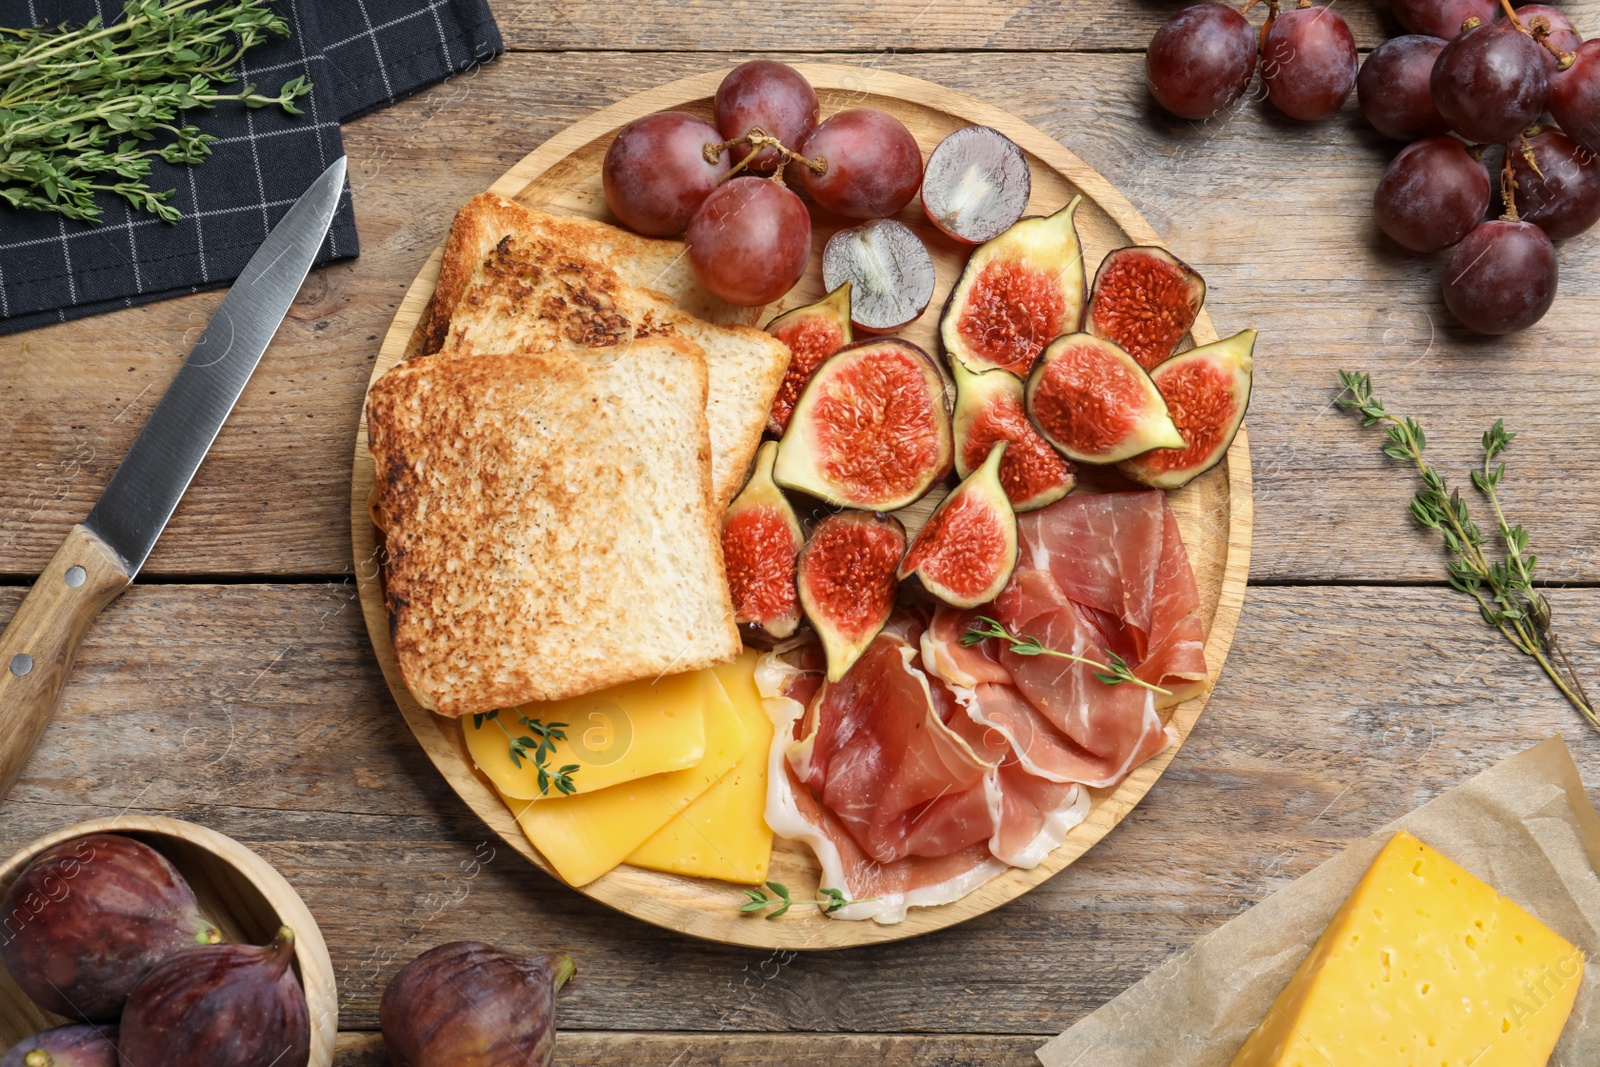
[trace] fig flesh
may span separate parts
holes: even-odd
[[[10,887],[0,905],[10,937],[0,943],[0,957],[18,986],[39,1006],[57,1014],[89,1020],[116,1020],[133,988],[156,966],[183,949],[220,942],[220,930],[201,915],[194,893],[177,869],[160,853],[133,838],[118,834],[95,834],[59,843],[38,855]]]
[[[1221,462],[1241,426],[1250,398],[1256,330],[1245,330],[1234,336],[1174,356],[1153,370],[1150,376],[1166,401],[1170,415],[1187,445],[1180,449],[1158,448],[1119,464],[1119,470],[1131,479],[1155,488],[1170,489],[1180,488]]]
[[[1148,372],[1130,355],[1114,343],[1084,333],[1075,333],[1054,340],[1044,351],[1027,382],[1024,403],[1033,422],[1047,440],[1067,458],[1081,463],[1112,464],[1155,448],[1182,448],[1185,444]]]
[[[949,605],[965,610],[995,599],[1008,583],[1017,562],[1018,546],[1015,515],[999,476],[1007,441],[996,441],[986,460],[938,505],[917,535],[897,571],[901,580],[916,575],[924,588]]]
[[[826,656],[828,681],[839,681],[886,624],[894,608],[898,587],[896,573],[907,547],[904,528],[897,519],[849,509],[826,517],[815,526],[798,560],[798,592],[804,613],[821,639]]]
[[[984,463],[997,441],[1008,444],[999,466],[999,479],[1015,513],[1040,509],[1068,494],[1076,485],[1076,468],[1049,445],[1028,419],[1024,404],[1024,383],[1014,375],[999,370],[976,374],[959,363],[951,364],[957,388],[957,400],[953,422],[956,473],[965,479]]]
[[[937,280],[932,257],[919,237],[908,227],[895,219],[880,219],[833,233],[823,249],[822,265],[824,285],[831,290],[848,283],[851,287],[850,319],[862,330],[881,333],[899,329],[920,317],[931,301]]]
[[[836,506],[892,511],[915,501],[950,470],[953,457],[952,437],[944,380],[932,360],[919,348],[901,339],[866,340],[843,348],[819,367],[801,396],[780,445],[774,468],[774,480],[781,486],[807,493]]]
[[[765,331],[789,346],[791,358],[769,414],[767,430],[775,436],[781,436],[786,429],[795,405],[816,368],[827,358],[852,341],[850,282],[846,281],[832,291],[821,301],[785,312],[772,320]]]
[[[500,1067],[511,1064],[544,1067],[551,1062],[555,1039],[556,993],[576,972],[571,956],[561,952],[523,958],[480,942],[459,941],[443,944],[417,957],[400,970],[386,987],[380,1005],[380,1025],[385,1047],[395,1067]]]
[[[796,559],[805,538],[791,504],[771,478],[778,449],[777,441],[766,441],[758,450],[751,478],[727,509],[723,526],[722,543],[726,575],[737,624],[744,628],[754,628],[773,640],[790,637],[798,627],[801,615],[796,586]]]
[[[1099,265],[1085,318],[1084,331],[1118,344],[1146,369],[1153,368],[1172,355],[1192,327],[1205,298],[1205,281],[1195,270],[1163,248],[1152,246],[1130,246],[1110,251]]]
[[[294,957],[294,934],[283,926],[268,946],[221,944],[191,949],[157,966],[133,989],[122,1015],[118,1043],[121,1067],[302,1067],[309,1061],[310,1028],[308,1004],[291,965]]]
[[[1075,197],[1066,207],[1051,216],[1025,218],[974,250],[951,293],[939,326],[946,356],[977,372],[1000,368],[1026,378],[1040,352],[1052,339],[1079,329],[1085,298],[1085,281],[1081,247],[1073,219],[1082,197]]]
[[[1031,174],[1022,149],[998,131],[986,126],[966,126],[944,138],[930,156],[925,167],[921,189],[924,212],[932,223],[953,240],[976,245],[999,236],[1021,218],[1031,194]]]
[[[19,1042],[0,1058],[0,1067],[117,1067],[117,1027],[86,1024],[71,1024],[40,1032]]]

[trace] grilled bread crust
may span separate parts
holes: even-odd
[[[736,656],[741,647],[723,574],[719,512],[710,498],[705,358],[679,338],[650,337],[601,353],[533,351],[468,355],[451,351],[397,365],[373,384],[367,403],[370,448],[377,468],[372,513],[385,538],[385,586],[395,655],[406,684],[424,707],[453,716],[584,694],[635,679],[703,668]]]

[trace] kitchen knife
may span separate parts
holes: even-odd
[[[10,791],[56,707],[80,639],[97,613],[129,585],[146,559],[292,303],[329,230],[344,184],[347,163],[342,156],[324,171],[273,228],[226,295],[86,519],[74,527],[17,610],[0,639],[0,799]]]

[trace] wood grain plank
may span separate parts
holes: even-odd
[[[1552,581],[1600,582],[1600,510],[1571,506],[1600,460],[1600,435],[1583,432],[1600,414],[1600,240],[1579,237],[1562,248],[1563,289],[1550,316],[1518,338],[1471,339],[1449,323],[1436,289],[1443,258],[1402,255],[1376,233],[1369,198],[1391,148],[1365,128],[1353,104],[1326,123],[1288,124],[1252,101],[1218,124],[1180,124],[1151,113],[1136,55],[921,54],[875,57],[862,65],[865,80],[877,66],[934,80],[1009,110],[1061,141],[1121,188],[1175,250],[1206,273],[1218,331],[1260,328],[1259,375],[1250,418],[1259,516],[1252,573],[1260,581],[1437,581],[1442,573],[1435,544],[1412,529],[1403,509],[1413,486],[1380,456],[1373,437],[1330,408],[1335,368],[1371,369],[1390,404],[1425,420],[1442,465],[1463,474],[1486,422],[1501,415],[1526,435],[1512,449],[1508,505],[1529,526]],[[496,178],[527,150],[595,108],[664,81],[733,63],[743,55],[512,54],[476,72],[355,122],[345,131],[364,250],[361,260],[316,272],[149,563],[152,575],[337,574],[350,568],[343,512],[360,390],[394,306],[445,230],[456,203]],[[32,574],[87,509],[176,367],[183,335],[204,320],[219,298],[207,294],[0,339],[0,452],[13,459],[0,491],[0,574]]]
[[[0,855],[71,822],[125,811],[177,815],[242,840],[279,868],[315,913],[334,959],[344,1026],[371,1030],[383,986],[404,960],[443,940],[482,938],[522,951],[568,948],[581,969],[562,1005],[562,1027],[578,1030],[1041,1034],[1055,1032],[1127,987],[1191,941],[1362,836],[1478,771],[1554,733],[1566,737],[1591,785],[1600,785],[1600,743],[1530,664],[1495,644],[1464,600],[1448,591],[1378,587],[1267,588],[1251,591],[1230,663],[1206,712],[1164,778],[1116,831],[1070,869],[998,911],[932,936],[891,945],[803,956],[694,942],[625,918],[563,887],[497,843],[447,788],[400,722],[367,649],[350,588],[337,585],[135,587],[90,630],[59,714],[0,815]],[[1555,605],[1581,670],[1600,670],[1600,590],[1560,592]],[[2,591],[0,613],[15,606],[17,590]]]
[[[1051,1036],[942,1035],[934,1036],[881,1035],[695,1034],[568,1031],[558,1032],[554,1062],[592,1067],[754,1067],[828,1062],[836,1067],[949,1067],[978,1063],[1000,1067],[1027,1067],[1037,1063],[1033,1052]],[[379,1034],[349,1032],[341,1034],[334,1061],[335,1067],[388,1067]]]

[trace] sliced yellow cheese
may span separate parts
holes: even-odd
[[[696,767],[640,778],[590,793],[533,802],[506,799],[525,834],[568,883],[580,887],[612,869],[666,823],[689,806],[734,766],[747,747],[747,732],[717,677],[709,671],[702,672],[707,693],[704,704],[705,756]]]
[[[1403,831],[1387,844],[1232,1063],[1232,1067],[1535,1067],[1546,1064],[1571,1010],[1584,969],[1583,954],[1494,889]]]
[[[629,864],[662,871],[747,884],[759,884],[766,879],[772,850],[773,833],[764,819],[768,756],[773,734],[772,722],[765,712],[753,677],[759,654],[746,649],[736,661],[713,668],[747,732],[746,748],[733,769],[626,858]]]
[[[533,703],[498,712],[495,718],[468,716],[460,720],[466,743],[474,762],[504,796],[522,801],[560,795],[553,788],[542,794],[532,759],[513,760],[510,742],[523,736],[538,741],[520,721],[521,715],[548,724],[565,723],[566,740],[556,742],[546,762],[552,770],[576,764],[570,778],[577,794],[593,792],[624,782],[697,765],[705,754],[704,708],[710,669],[623,684],[585,696],[560,701]]]

